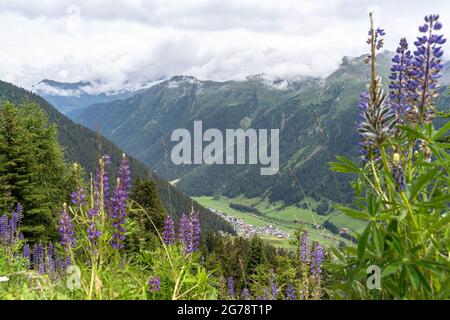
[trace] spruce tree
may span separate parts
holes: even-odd
[[[24,208],[24,216],[21,228],[22,233],[31,240],[52,238],[56,236],[56,210],[61,206],[67,191],[67,173],[62,151],[57,141],[57,132],[55,126],[49,126],[45,113],[35,105],[29,103],[19,106],[6,102],[0,109],[0,210],[9,212],[19,202]]]
[[[155,237],[156,231],[152,223],[152,221],[159,230],[162,231],[166,214],[158,193],[156,185],[152,179],[142,180],[138,178],[134,182],[133,189],[130,198],[138,204],[138,209],[131,212],[130,215],[134,220],[138,222],[140,231],[136,236],[140,239],[141,242],[146,242],[146,246],[155,241]],[[138,210],[141,206],[149,216],[149,218],[142,210]]]
[[[262,240],[262,239],[257,236],[254,236],[251,241],[249,257],[248,256],[247,271],[247,275],[250,276],[254,274],[256,270],[257,267],[262,264],[266,261],[266,258],[264,254],[264,244]]]

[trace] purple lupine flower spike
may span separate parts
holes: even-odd
[[[9,237],[9,223],[8,218],[5,213],[0,219],[0,243],[5,244],[7,244]]]
[[[119,176],[121,184],[121,188],[124,192],[127,197],[128,193],[131,187],[131,173],[130,168],[128,163],[128,159],[127,159],[125,154],[123,154],[122,159],[120,163],[119,170]]]
[[[324,250],[322,246],[317,242],[316,242],[313,249],[311,265],[311,272],[313,276],[319,277],[321,273],[322,269],[322,264],[324,260]]]
[[[401,124],[403,121],[403,115],[411,109],[410,103],[411,96],[416,94],[410,90],[410,71],[412,67],[412,59],[413,57],[411,53],[408,49],[408,44],[405,38],[402,38],[396,51],[396,54],[392,60],[393,64],[391,69],[391,73],[390,77],[391,81],[389,87],[390,91],[389,96],[389,100],[392,110],[396,115],[396,122]]]
[[[148,281],[149,291],[153,293],[158,292],[160,289],[160,279],[159,277],[151,276]]]
[[[175,243],[175,237],[174,224],[173,220],[170,216],[166,216],[164,223],[163,236],[163,240],[166,245],[174,245]]]
[[[179,221],[178,240],[179,238],[180,243],[187,245],[190,240],[190,235],[191,231],[190,230],[191,228],[189,218],[183,213]]]
[[[47,252],[48,256],[54,257],[53,256],[53,246],[52,242],[49,242],[47,246]]]
[[[231,277],[230,276],[227,280],[227,292],[228,298],[233,299],[234,299],[235,295],[234,283],[234,279]]]
[[[88,237],[91,243],[92,248],[94,251],[96,246],[98,239],[102,234],[97,225],[97,221],[100,215],[101,207],[101,197],[100,186],[102,185],[101,180],[102,174],[97,174],[97,178],[94,187],[94,202],[92,208],[89,209],[87,214],[90,221],[87,230]],[[100,163],[100,167],[103,168],[103,161],[101,158]]]
[[[62,213],[61,211],[58,224],[58,228],[60,236],[60,243],[64,248],[67,253],[71,249],[69,248],[74,248],[76,244],[76,238],[74,230],[74,226],[71,218],[67,210],[67,205],[64,203]]]
[[[116,249],[121,249],[124,245],[123,243],[125,239],[125,227],[127,213],[126,212],[126,203],[127,197],[126,192],[121,186],[120,178],[114,191],[114,196],[111,202],[111,210],[112,212],[111,217],[113,222],[112,223],[114,230],[112,237],[111,246]]]
[[[308,264],[308,263],[310,260],[310,241],[309,237],[308,232],[307,230],[304,230],[301,235],[300,240],[300,260],[302,264]]]
[[[272,269],[270,273],[270,280],[271,294],[273,299],[276,299],[278,294],[278,290],[276,281],[275,277],[275,273],[273,269]]]
[[[82,187],[78,187],[76,191],[74,191],[71,195],[71,203],[77,206],[83,206],[86,204],[85,199],[86,195],[85,197],[84,191]]]
[[[418,28],[422,34],[414,43],[416,47],[414,54],[413,68],[411,72],[412,80],[410,83],[410,89],[416,93],[412,97],[413,101],[420,107],[411,111],[408,116],[411,120],[419,122],[428,122],[432,120],[435,112],[434,100],[436,95],[437,79],[441,76],[440,73],[443,68],[442,58],[443,52],[442,46],[447,40],[442,36],[433,32],[442,29],[442,25],[439,21],[439,15],[429,15],[424,18],[426,23]]]
[[[30,265],[30,260],[31,256],[30,247],[28,244],[25,244],[23,248],[23,257],[24,257],[26,261],[25,262],[27,267],[31,266]]]
[[[192,252],[198,251],[199,250],[200,242],[200,222],[199,213],[194,213],[191,217],[192,238],[191,240],[192,242],[192,249],[191,247]]]
[[[285,300],[296,300],[297,296],[295,287],[293,285],[289,284],[286,289]]]
[[[244,288],[241,293],[241,299],[244,300],[249,300],[250,298],[250,292],[248,288]]]

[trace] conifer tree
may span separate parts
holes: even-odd
[[[51,238],[56,235],[55,228],[56,210],[64,200],[65,195],[68,191],[67,186],[68,179],[66,166],[63,159],[63,153],[57,141],[57,132],[55,126],[49,126],[45,113],[35,105],[29,103],[19,106],[6,102],[0,108],[0,210],[8,212],[19,202],[24,208],[24,216],[21,231],[30,240]]]
[[[137,235],[140,240],[148,243],[153,241],[156,231],[153,226],[152,221],[159,230],[162,230],[166,214],[158,193],[156,185],[152,179],[140,180],[142,179],[137,178],[134,183],[132,192],[130,198],[143,208],[150,217],[151,221],[142,210],[135,210],[130,213],[140,226],[140,233]]]

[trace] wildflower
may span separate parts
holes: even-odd
[[[316,242],[313,249],[311,264],[311,271],[312,275],[319,278],[322,270],[322,264],[324,260],[324,251],[322,246],[317,242]]]
[[[178,232],[179,241],[185,246],[185,250],[186,254],[188,254],[192,252],[192,228],[190,219],[184,214],[182,214],[182,215],[179,222],[179,234]]]
[[[289,284],[286,289],[285,298],[285,300],[296,300],[296,290],[294,286],[290,284]]]
[[[163,240],[166,245],[171,245],[175,244],[175,237],[174,224],[173,220],[170,216],[166,216],[164,223],[163,236]]]
[[[129,166],[128,161],[125,154],[123,154],[122,157],[119,168],[119,176],[121,184],[121,188],[124,192],[124,194],[127,198],[128,192],[131,187],[131,172]]]
[[[406,187],[406,181],[405,177],[403,173],[402,164],[401,162],[398,162],[398,164],[394,164],[392,168],[392,176],[396,184],[396,192],[401,192],[405,191]]]
[[[44,251],[42,243],[37,243],[39,244],[35,244],[33,250],[33,266],[40,274],[44,274],[45,273],[44,256]]]
[[[8,282],[10,280],[9,277],[5,276],[1,276],[0,278],[0,282]]]
[[[64,202],[62,213],[61,211],[58,224],[58,229],[60,236],[60,243],[64,248],[66,252],[69,252],[70,248],[74,248],[76,244],[76,239],[75,235],[74,228],[71,218],[67,210],[67,206]],[[50,249],[53,251],[53,248]]]
[[[231,277],[230,276],[227,280],[227,294],[228,298],[233,299],[234,299],[235,294],[234,283],[234,279]]]
[[[30,247],[28,244],[25,244],[23,248],[23,256],[25,259],[25,263],[28,268],[30,265],[30,260],[31,256]]]
[[[191,239],[192,243],[190,248],[192,253],[193,252],[198,251],[200,243],[200,223],[199,214],[195,213],[191,215],[191,229],[192,235]]]
[[[159,277],[151,276],[149,279],[148,283],[149,287],[149,291],[153,293],[158,292],[160,289],[160,279]]]
[[[84,191],[82,187],[78,187],[76,191],[75,191],[70,195],[72,204],[76,205],[77,206],[83,206],[86,204],[85,200],[85,196]]]
[[[118,179],[117,186],[114,192],[114,196],[111,201],[111,212],[112,225],[114,229],[112,236],[111,246],[116,249],[120,249],[123,248],[123,243],[125,239],[125,231],[126,231],[124,226],[126,222],[126,218],[127,214],[125,210],[126,206],[127,195],[125,190],[121,184],[119,177]]]
[[[365,157],[363,160],[367,159],[368,154],[376,155],[378,154],[377,150],[378,146],[384,142],[391,135],[396,123],[396,115],[386,103],[382,88],[378,85],[376,89],[378,98],[374,100],[366,91],[361,94],[361,100],[359,105],[360,111],[360,122],[358,126],[358,131],[361,137],[361,145],[364,151],[360,154]]]
[[[275,299],[277,298],[278,290],[276,282],[274,270],[272,269],[270,273],[270,280],[271,294],[273,299]]]
[[[360,114],[360,119],[358,127],[358,131],[361,137],[360,145],[362,148],[360,153],[363,161],[367,161],[370,159],[374,159],[378,158],[378,147],[389,138],[392,133],[396,123],[396,116],[386,102],[386,98],[381,85],[381,78],[375,74],[376,53],[382,46],[382,41],[378,38],[384,35],[384,31],[379,28],[374,31],[372,16],[370,13],[371,25],[367,42],[371,47],[371,53],[367,60],[371,65],[371,83],[368,92],[364,91],[361,94],[361,98],[359,106]]]
[[[410,90],[414,91],[413,100],[417,103],[418,108],[416,113],[410,113],[409,117],[418,122],[429,122],[433,118],[435,110],[434,101],[436,94],[437,80],[441,75],[439,74],[443,67],[442,60],[443,51],[442,46],[446,41],[443,35],[439,35],[434,32],[441,29],[442,25],[439,21],[439,15],[429,15],[424,18],[426,23],[418,29],[423,35],[419,36],[414,43],[417,50],[413,52],[414,56],[413,67],[411,72],[412,78]]]
[[[392,110],[396,115],[397,124],[403,122],[403,115],[410,110],[409,100],[411,96],[410,87],[410,70],[412,66],[413,58],[412,54],[408,49],[408,44],[405,38],[402,38],[396,51],[396,55],[392,59],[393,65],[392,65],[390,78],[391,82],[389,86],[390,89],[389,100]]]
[[[101,205],[101,196],[100,191],[98,188],[98,182],[97,184],[94,188],[94,202],[92,208],[89,209],[87,214],[90,221],[87,230],[88,237],[91,243],[92,247],[94,247],[97,245],[97,241],[100,236],[101,236],[102,232],[98,229],[97,224],[97,220],[100,215]]]
[[[244,288],[241,293],[241,296],[242,300],[249,300],[250,298],[250,292],[248,288]]]
[[[301,263],[307,265],[310,259],[310,241],[307,230],[304,230],[301,235],[300,240],[300,259]]]
[[[9,231],[9,223],[8,218],[5,213],[0,219],[0,240],[3,244],[7,244],[9,241],[10,232]]]
[[[20,224],[23,217],[23,208],[21,204],[19,202],[16,206],[15,210],[13,210],[11,219],[13,220],[16,227],[18,227]]]

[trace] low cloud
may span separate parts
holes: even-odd
[[[274,77],[291,78],[302,76],[325,76],[335,69],[343,56],[358,56],[366,51],[365,39],[367,32],[367,14],[369,10],[374,11],[378,21],[387,31],[386,48],[394,50],[399,37],[406,36],[412,40],[417,33],[417,27],[429,9],[441,14],[445,33],[450,22],[450,3],[442,1],[428,1],[411,6],[407,1],[367,1],[345,0],[326,1],[306,0],[241,0],[219,1],[211,0],[169,1],[157,0],[153,1],[135,0],[128,1],[108,0],[61,1],[39,0],[0,0],[0,44],[0,79],[13,82],[28,88],[45,78],[66,82],[75,82],[82,80],[102,83],[105,90],[117,90],[125,84],[130,87],[180,74],[215,80],[242,79],[249,75],[263,73]]]

